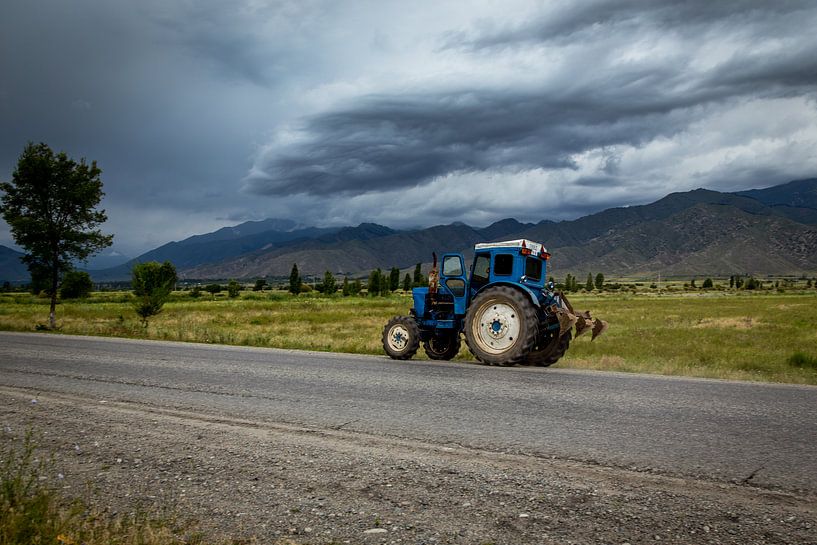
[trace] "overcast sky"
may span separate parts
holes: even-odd
[[[810,1],[694,1],[666,0],[449,2],[204,0],[4,0],[0,25],[0,179],[9,180],[25,143],[42,141],[74,157],[96,160],[102,168],[109,231],[119,250],[132,256],[164,243],[248,220],[288,217],[306,225],[350,225],[366,221],[401,228],[461,221],[480,226],[509,216],[524,221],[569,219],[612,206],[647,203],[668,193],[703,187],[727,191],[773,185],[817,174],[817,3]],[[0,223],[0,244],[13,245],[6,225]]]

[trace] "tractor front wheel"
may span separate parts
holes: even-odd
[[[413,317],[409,316],[398,316],[391,319],[383,329],[382,340],[383,347],[387,355],[393,359],[405,360],[410,359],[415,355],[419,347],[420,337],[419,329]]]
[[[534,347],[537,334],[537,320],[535,308],[531,300],[524,294],[517,290],[507,286],[499,286],[488,289],[477,296],[469,308],[465,320],[465,336],[467,345],[476,358],[482,362],[491,365],[513,365],[522,361]]]
[[[459,352],[461,345],[459,333],[453,333],[451,334],[436,336],[432,336],[426,341],[423,344],[426,353],[430,359],[437,360],[449,360],[455,357]]]

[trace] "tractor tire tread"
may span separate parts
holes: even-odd
[[[469,307],[465,320],[465,340],[469,349],[479,362],[487,365],[506,366],[512,366],[525,360],[528,354],[533,348],[536,342],[538,325],[535,307],[532,301],[522,292],[509,286],[496,286],[485,290],[478,295]],[[473,324],[476,312],[491,298],[502,300],[512,303],[516,308],[521,320],[519,336],[520,340],[504,354],[490,354],[483,351],[479,348],[478,343],[474,337]]]
[[[387,322],[383,329],[382,337],[381,339],[384,350],[390,358],[398,360],[409,360],[415,355],[419,348],[420,342],[420,331],[415,319],[411,316],[395,316]],[[389,345],[388,338],[391,331],[397,325],[401,325],[408,331],[408,340],[404,349],[398,351]]]

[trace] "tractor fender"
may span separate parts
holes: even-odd
[[[507,286],[517,290],[526,294],[529,298],[535,307],[539,308],[541,306],[536,292],[523,284],[512,282],[504,282],[500,281],[487,284],[484,286],[477,292],[473,295],[472,300],[480,293],[487,289],[499,286]]]
[[[428,287],[419,287],[417,288],[413,288],[412,292],[414,307],[415,314],[419,317],[423,317],[425,313],[425,300],[428,293]]]

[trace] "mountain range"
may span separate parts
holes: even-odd
[[[244,280],[262,277],[286,277],[296,262],[302,275],[321,275],[327,270],[340,274],[363,275],[373,268],[410,270],[417,263],[430,264],[432,252],[460,251],[470,258],[475,242],[526,238],[544,243],[552,255],[550,275],[602,273],[608,276],[685,276],[745,274],[772,275],[814,273],[817,269],[817,177],[761,189],[727,193],[703,189],[673,193],[651,204],[612,208],[571,221],[525,223],[509,218],[479,229],[459,222],[420,229],[398,231],[381,225],[364,223],[355,227],[323,228],[300,226],[291,221],[272,219],[242,224],[163,245],[117,267],[90,272],[95,281],[128,280],[133,263],[153,260],[174,262],[181,278],[209,280],[234,278]],[[0,280],[27,280],[27,269],[19,263],[19,252],[0,246]]]

